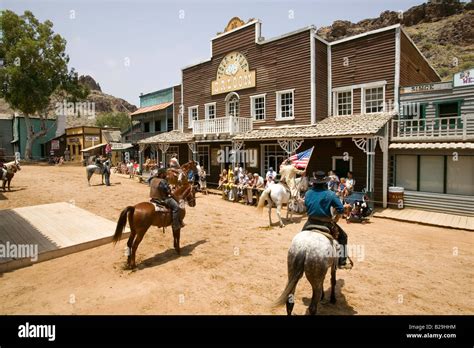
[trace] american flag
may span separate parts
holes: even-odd
[[[291,156],[290,158],[291,164],[295,165],[296,168],[301,169],[306,169],[307,166],[310,158],[314,149],[314,145],[313,147],[302,152]]]

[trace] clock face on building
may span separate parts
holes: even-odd
[[[243,89],[255,87],[256,83],[256,70],[249,70],[249,64],[245,55],[238,51],[234,51],[225,55],[222,59],[217,70],[216,79],[211,82],[211,95],[215,95]]]
[[[231,52],[224,57],[221,62],[218,68],[217,75],[217,79],[227,76],[235,76],[239,72],[244,73],[249,71],[249,66],[246,57],[242,53],[238,52]]]

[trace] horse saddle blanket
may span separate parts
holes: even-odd
[[[163,203],[158,202],[153,200],[151,200],[150,203],[152,203],[155,207],[155,211],[158,212],[166,213],[170,212],[170,209]],[[185,204],[183,200],[182,199],[179,203],[180,210],[185,208]]]
[[[156,212],[160,212],[165,213],[170,212],[170,209],[166,206],[163,204],[153,201],[150,202],[154,205],[155,209]]]

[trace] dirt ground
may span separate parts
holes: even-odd
[[[111,244],[73,254],[0,275],[0,314],[285,314],[285,308],[271,309],[271,304],[280,294],[286,283],[286,255],[292,239],[306,221],[297,215],[294,223],[282,228],[268,228],[267,210],[262,215],[253,207],[227,202],[214,195],[198,195],[197,207],[187,208],[186,225],[181,234],[182,255],[178,257],[173,248],[170,228],[164,234],[155,227],[150,229],[139,247],[137,257],[138,271],[124,270],[125,258],[124,254],[125,240],[115,247]],[[360,247],[363,253],[353,256],[354,269],[337,271],[337,304],[323,303],[318,308],[320,314],[474,314],[473,288],[474,234],[467,232],[374,218],[370,224],[342,224],[349,237],[349,243]],[[0,209],[74,200],[77,206],[114,221],[125,206],[147,200],[148,187],[127,178],[112,174],[112,187],[101,186],[99,176],[92,177],[93,187],[87,187],[84,167],[25,166],[12,181],[12,191],[0,195]],[[300,315],[305,313],[311,297],[311,287],[304,277],[297,286],[294,313]],[[329,274],[325,282],[326,295],[329,290]]]

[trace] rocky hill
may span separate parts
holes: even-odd
[[[86,102],[93,102],[94,104],[96,116],[100,116],[101,114],[115,112],[124,112],[129,114],[137,110],[137,107],[123,99],[115,97],[111,95],[102,92],[100,85],[90,76],[79,76],[79,82],[89,87],[90,93],[87,98]],[[83,126],[90,126],[95,125],[95,118],[76,116],[68,116],[66,122],[66,127]],[[0,114],[12,115],[13,111],[3,99],[0,99]]]
[[[472,2],[466,3],[447,0],[443,1],[431,1],[411,8],[404,12],[384,11],[376,18],[365,19],[356,23],[342,20],[335,21],[331,26],[319,28],[318,34],[329,42],[395,24],[400,23],[443,79],[450,79],[454,73],[464,69],[474,67],[474,35],[473,31],[474,13],[474,6]]]

